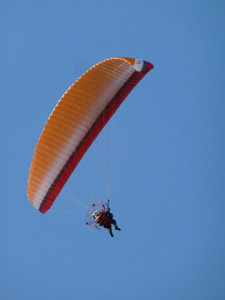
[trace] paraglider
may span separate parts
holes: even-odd
[[[92,204],[89,208],[86,215],[86,225],[90,228],[96,229],[94,228],[100,229],[100,227],[104,227],[104,228],[108,229],[109,233],[113,238],[114,236],[112,230],[112,224],[116,230],[120,231],[121,230],[118,226],[116,221],[113,217],[113,215],[110,211],[109,200],[109,198],[106,205],[107,208],[105,210],[105,205],[100,201],[98,200],[93,203]]]
[[[50,208],[70,176],[84,155],[100,132],[124,100],[141,79],[154,67],[151,63],[141,60],[131,58],[116,57],[105,60],[93,66],[76,81],[71,86],[65,93],[59,101],[52,112],[45,126],[36,146],[30,170],[28,182],[28,198],[35,208],[44,213]],[[112,217],[107,219],[116,226],[114,222]],[[106,221],[107,212],[104,212]]]

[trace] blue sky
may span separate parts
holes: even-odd
[[[224,87],[225,73],[225,1],[177,1],[153,1],[149,0],[131,1],[26,1],[2,1],[0,15],[1,46],[0,50],[1,62],[1,189],[0,234],[1,238],[0,257],[0,283],[1,299],[87,299],[98,300],[125,299],[160,300],[165,299],[220,300],[225,299],[225,164],[224,160],[225,146],[225,91]],[[27,180],[35,146],[50,113],[64,92],[88,68],[102,60],[114,56],[123,56],[144,59],[154,64],[155,68],[139,84],[126,100],[109,126],[88,152],[50,211],[43,215],[34,209],[27,199]],[[91,187],[93,199],[106,200],[104,178],[112,185],[111,202],[112,211],[122,230],[112,239],[104,229],[100,231],[88,229],[84,223],[86,210],[77,200],[88,206],[91,201],[86,187]],[[110,172],[115,175],[115,180],[110,183],[101,170],[101,148],[109,147],[110,157],[107,163]],[[107,143],[107,137],[110,131],[114,132]]]

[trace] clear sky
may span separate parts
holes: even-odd
[[[173,0],[169,1],[155,0],[113,0],[13,1],[1,1],[0,16],[1,45],[0,49],[1,103],[1,150],[0,271],[0,298],[4,300],[50,299],[109,300],[116,299],[171,300],[225,300],[225,87],[225,1]],[[111,205],[114,215],[122,229],[112,239],[106,230],[90,230],[84,224],[86,209],[78,201],[85,205],[96,199],[106,201],[104,180],[99,184],[103,171],[98,171],[98,163],[95,154],[103,161],[100,149],[104,137],[100,137],[88,153],[49,212],[43,215],[30,204],[27,197],[27,181],[35,146],[49,115],[59,99],[71,84],[92,65],[112,56],[123,56],[144,59],[154,64],[155,68],[139,84],[128,97],[111,124],[115,133],[110,144],[109,173],[116,175],[112,182]],[[88,194],[87,186],[92,188],[92,198]]]

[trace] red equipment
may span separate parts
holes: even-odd
[[[86,225],[90,228],[95,229],[100,229],[100,228],[103,223],[105,219],[105,206],[100,200],[96,200],[96,201],[92,203],[90,207],[88,209],[85,220]]]

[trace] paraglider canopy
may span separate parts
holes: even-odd
[[[115,57],[102,61],[91,68],[78,79],[64,94],[52,112],[45,126],[37,144],[30,170],[28,185],[28,196],[30,201],[36,209],[44,213],[49,209],[66,182],[92,143],[123,101],[140,80],[153,68],[152,64],[148,62],[131,58]]]

